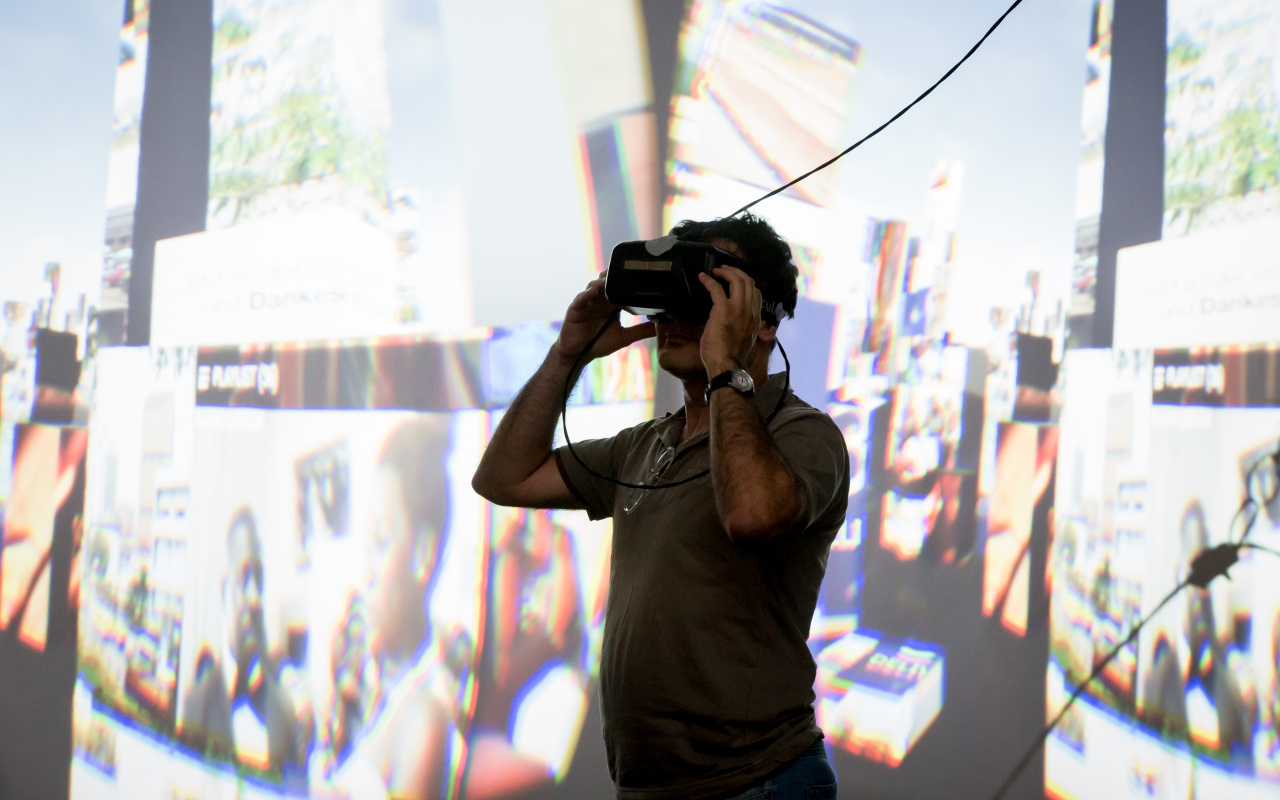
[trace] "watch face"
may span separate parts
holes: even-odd
[[[741,392],[745,392],[753,390],[753,381],[748,373],[743,370],[735,370],[730,380],[730,382],[734,388]]]

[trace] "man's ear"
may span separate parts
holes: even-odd
[[[766,322],[762,321],[761,326],[758,332],[758,338],[763,341],[770,342],[776,338],[777,332],[777,326]]]

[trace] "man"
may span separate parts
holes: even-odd
[[[760,217],[745,215],[707,223],[683,222],[671,232],[680,239],[712,244],[745,259],[747,271],[723,267],[701,280],[714,302],[708,320],[677,320],[663,315],[648,324],[607,328],[588,354],[596,358],[656,334],[660,366],[683,383],[683,409],[605,439],[574,444],[578,455],[595,471],[629,483],[674,483],[709,469],[708,476],[669,489],[631,490],[591,475],[570,453],[550,447],[573,362],[598,330],[619,313],[603,295],[603,280],[592,281],[569,307],[556,344],[504,416],[473,478],[473,488],[496,504],[586,509],[592,518],[614,517],[614,539],[601,668],[601,698],[608,764],[619,798],[769,797],[835,797],[835,776],[826,759],[812,706],[815,665],[805,644],[831,541],[842,523],[847,502],[848,456],[840,431],[828,416],[789,394],[773,422],[764,424],[782,394],[783,378],[766,374],[779,320],[762,318],[762,297],[794,315],[797,274],[788,245]],[[757,389],[752,397],[728,384],[703,395],[733,369],[745,369]]]
[[[268,655],[262,606],[263,572],[261,545],[252,511],[244,506],[234,514],[227,533],[228,562],[222,588],[223,609],[227,623],[224,658],[218,659],[204,649],[197,663],[194,682],[181,709],[179,739],[203,753],[229,759],[256,771],[283,778],[286,764],[298,770],[291,774],[294,781],[301,781],[307,733],[300,729],[294,707],[281,685],[273,659]]]

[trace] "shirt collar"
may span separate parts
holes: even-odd
[[[789,390],[787,373],[782,372],[771,374],[762,386],[757,387],[753,397],[757,410],[763,419],[767,418],[773,411],[783,393],[785,387]]]

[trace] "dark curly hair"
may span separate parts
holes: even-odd
[[[792,252],[789,245],[764,218],[747,212],[737,216],[706,221],[683,220],[671,230],[671,234],[683,241],[709,243],[716,239],[726,239],[737,245],[747,264],[746,272],[752,277],[767,303],[781,303],[784,317],[793,317],[797,301],[799,272],[792,260]]]

